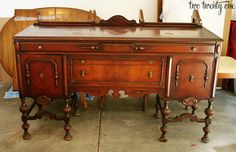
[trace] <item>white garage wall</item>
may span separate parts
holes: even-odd
[[[236,8],[232,10],[232,19],[235,20],[236,20]],[[234,0],[234,4],[236,5],[236,0]]]
[[[107,19],[114,15],[122,15],[129,19],[134,19],[138,20],[139,13],[139,9],[143,9],[146,21],[156,21],[157,19],[157,0],[103,0],[4,0],[6,1],[2,0],[0,2],[0,17],[10,17],[14,15],[14,9],[25,9],[30,8],[51,7],[69,7],[78,8],[86,10],[95,9],[97,13],[98,16],[104,19]]]
[[[157,16],[157,0],[92,0],[94,1],[88,0],[10,0],[6,1],[0,0],[0,17],[10,17],[14,15],[14,9],[19,9],[47,7],[69,7],[85,9],[85,10],[94,9],[97,11],[97,15],[104,19],[107,19],[112,16],[119,14],[124,16],[129,19],[134,19],[138,20],[139,13],[139,9],[143,9],[146,22],[147,21],[156,21]],[[190,0],[164,0],[163,5],[163,13],[165,22],[190,22],[191,20],[192,9],[190,9],[188,3]],[[214,33],[221,37],[223,37],[224,20],[225,16],[225,10],[223,10],[222,14],[218,16],[218,10],[202,9],[202,7],[199,11],[202,19],[203,25]],[[232,17],[236,19],[236,11],[234,8]],[[196,2],[200,3],[202,0],[191,0],[192,2]],[[205,1],[210,3],[212,0],[203,0]]]
[[[200,5],[202,1],[204,1],[208,3],[212,3],[214,1],[212,0],[164,0],[163,7],[163,13],[164,19],[162,19],[166,22],[191,22],[191,17],[193,9],[190,9],[189,6],[189,1],[191,1],[194,3],[200,3]],[[202,23],[204,27],[205,27],[222,38],[223,38],[224,25],[225,17],[225,10],[224,8],[220,16],[218,13],[219,9],[204,9],[203,10],[202,5],[199,10],[200,15],[202,19]]]

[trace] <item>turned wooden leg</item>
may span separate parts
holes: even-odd
[[[69,141],[73,138],[72,137],[70,134],[71,125],[70,124],[70,117],[71,107],[69,105],[69,101],[67,98],[65,101],[65,105],[63,111],[65,115],[64,122],[65,122],[64,129],[66,131],[64,136],[64,140]]]
[[[156,111],[154,115],[155,118],[160,118],[161,114],[160,107],[161,107],[161,103],[159,94],[157,94],[156,97],[156,102],[155,107]]]
[[[73,93],[72,97],[72,101],[71,105],[72,109],[72,115],[75,116],[79,116],[80,114],[78,110],[78,98],[77,93]]]
[[[86,109],[87,109],[88,106],[86,101],[85,100],[85,94],[81,92],[78,94],[80,94],[79,99],[82,104],[85,110]]]
[[[205,127],[203,128],[204,134],[204,135],[201,139],[202,142],[204,143],[208,143],[209,141],[208,134],[210,131],[209,125],[211,124],[211,117],[214,113],[212,106],[213,102],[213,99],[209,99],[211,100],[208,100],[208,106],[205,110],[206,117],[205,120]]]
[[[101,96],[99,100],[98,101],[98,108],[101,109],[102,109],[105,103],[105,96]]]
[[[198,106],[197,108],[197,104],[193,104],[195,105],[191,106],[192,110],[192,115],[194,115],[196,110],[197,110]]]
[[[29,124],[27,122],[27,113],[29,109],[28,108],[28,107],[25,102],[25,98],[21,98],[21,105],[19,109],[22,114],[21,119],[22,117],[23,126],[22,124],[23,131],[24,129],[23,139],[26,140],[30,139],[31,137],[28,131],[29,127]]]
[[[189,107],[187,106],[185,106],[185,110],[188,110]]]
[[[144,112],[148,111],[147,110],[147,104],[149,96],[149,94],[147,94],[143,96],[143,102],[142,107]]]
[[[162,134],[160,138],[159,139],[160,142],[166,142],[167,140],[165,136],[165,134],[166,134],[168,130],[167,126],[168,120],[168,116],[170,113],[171,112],[168,106],[168,101],[166,100],[164,100],[164,105],[162,109],[162,127],[160,129],[162,132]]]

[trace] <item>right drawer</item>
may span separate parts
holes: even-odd
[[[171,44],[150,44],[145,43],[141,44],[133,44],[132,46],[136,53],[145,53],[143,52],[152,53],[206,53],[213,54],[215,49],[215,45],[213,44],[173,44],[175,45]]]

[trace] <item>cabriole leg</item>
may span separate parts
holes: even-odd
[[[69,141],[73,138],[72,137],[70,134],[71,125],[70,124],[70,117],[71,107],[69,105],[69,101],[67,98],[65,101],[65,105],[63,110],[65,115],[65,117],[64,122],[65,120],[64,130],[66,131],[65,133],[64,140]]]
[[[162,109],[162,127],[160,129],[162,132],[162,134],[160,138],[159,139],[160,142],[166,142],[167,140],[165,136],[168,130],[167,126],[168,120],[168,116],[170,113],[171,112],[168,106],[168,101],[166,100],[164,100],[164,105]]]
[[[29,127],[29,124],[27,122],[27,113],[29,109],[28,108],[28,107],[25,102],[25,98],[21,98],[21,105],[19,109],[22,114],[22,116],[21,116],[23,124],[22,127],[24,130],[23,139],[26,140],[30,139],[31,137],[28,131]]]
[[[203,128],[204,134],[204,135],[201,139],[202,142],[204,143],[208,143],[209,141],[208,134],[210,131],[209,125],[211,124],[211,117],[214,113],[212,106],[213,102],[213,99],[209,99],[211,100],[208,100],[208,106],[205,110],[206,117],[205,120],[205,127]]]

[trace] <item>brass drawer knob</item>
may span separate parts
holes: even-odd
[[[195,76],[191,74],[189,77],[189,81],[192,82],[195,80]]]
[[[148,71],[148,78],[152,79],[151,78],[153,77],[153,72],[152,71]]]
[[[40,44],[38,47],[38,50],[42,50],[42,46]]]
[[[197,52],[197,48],[195,47],[191,47],[191,51],[193,52]]]
[[[42,74],[41,72],[39,76],[41,77],[39,78],[44,78],[45,76],[46,75],[42,72]]]
[[[85,60],[81,60],[81,63],[84,64],[85,64]]]
[[[86,73],[85,70],[81,70],[81,77],[85,77]]]

